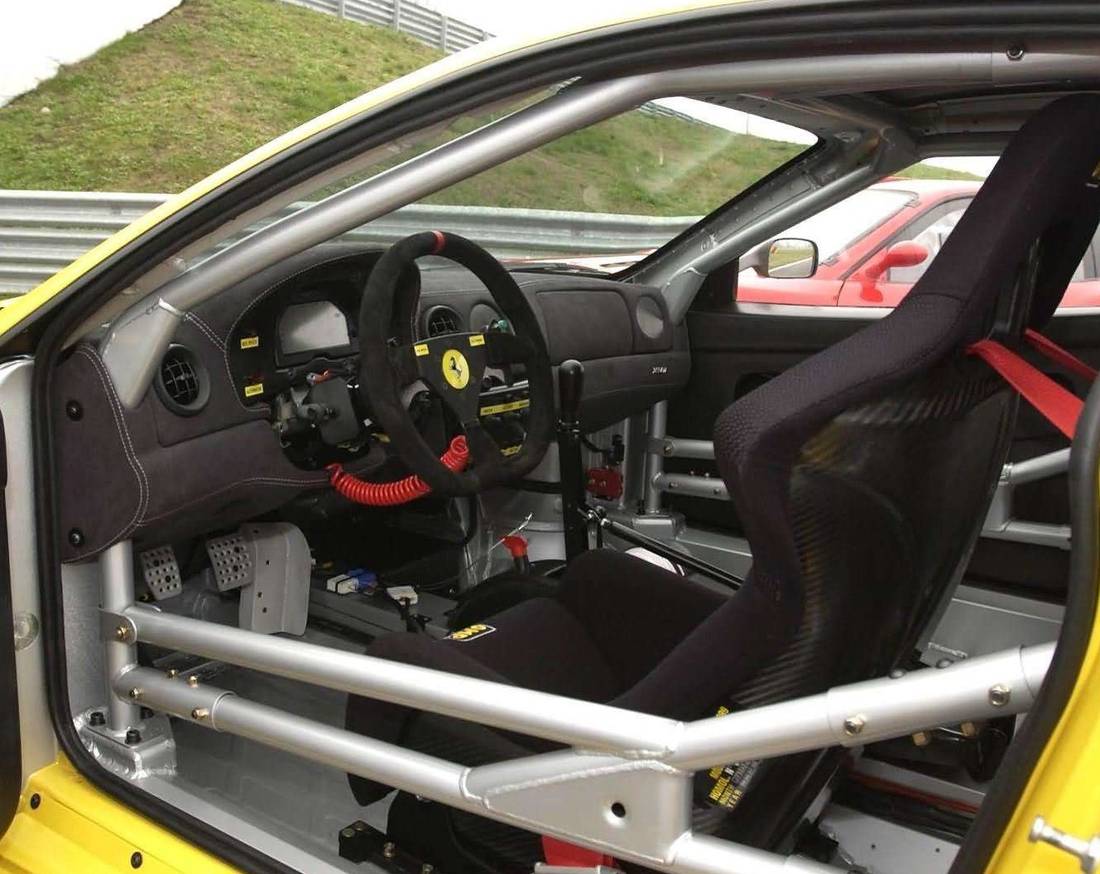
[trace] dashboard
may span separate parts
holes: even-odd
[[[93,554],[125,536],[152,544],[240,522],[328,484],[326,465],[335,461],[360,476],[388,479],[401,474],[358,389],[358,326],[360,294],[381,250],[357,245],[326,243],[254,275],[185,316],[157,372],[153,388],[134,411],[118,405],[94,345],[78,345],[59,368],[54,390],[55,411],[60,422],[58,461],[62,485],[62,524],[79,535],[68,538],[67,561]],[[573,357],[585,363],[585,390],[580,419],[588,432],[603,428],[667,398],[686,383],[691,365],[685,339],[671,324],[661,296],[653,289],[595,277],[515,271],[512,275],[528,297],[545,337],[553,366]],[[418,310],[400,315],[397,330],[411,340],[458,332],[510,330],[492,298],[472,273],[448,262],[422,259]],[[522,371],[488,371],[482,385],[481,421],[504,449],[522,444],[528,397]],[[83,412],[78,420],[67,414],[76,404]]]

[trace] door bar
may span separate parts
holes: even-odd
[[[158,611],[142,605],[133,605],[121,613],[119,621],[131,623],[138,640],[308,683],[472,721],[591,749],[648,756],[668,754],[670,740],[678,733],[680,722],[589,702],[333,649],[283,637],[276,637]]]
[[[213,730],[246,738],[476,814],[611,853],[618,858],[676,874],[833,874],[837,869],[799,857],[787,857],[691,832],[691,774],[659,764],[569,751],[470,768],[324,724],[242,698],[229,691],[147,668],[136,668],[114,679],[114,694],[137,699],[141,704]]]
[[[1053,654],[1054,644],[1008,650],[958,662],[947,668],[919,670],[894,679],[882,678],[833,688],[826,693],[686,723],[604,705],[331,649],[291,639],[275,637],[161,612],[136,604],[103,624],[108,627],[121,622],[130,623],[138,640],[330,688],[633,759],[654,759],[681,769],[694,770],[733,761],[770,757],[836,745],[854,746],[935,726],[1026,711],[1034,700]]]

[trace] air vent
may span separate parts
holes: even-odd
[[[157,375],[156,388],[159,397],[168,409],[179,415],[193,415],[198,412],[205,406],[209,396],[209,382],[205,370],[193,352],[185,346],[172,345],[163,358]]]
[[[425,319],[426,336],[430,338],[459,332],[462,328],[461,318],[455,310],[448,306],[437,305],[428,310]]]

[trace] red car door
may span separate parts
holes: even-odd
[[[737,297],[738,302],[785,304],[813,306],[833,306],[837,304],[843,283],[841,279],[833,279],[816,276],[804,279],[767,277],[758,275],[754,269],[742,271],[738,284]]]
[[[857,306],[894,307],[900,302],[926,270],[972,199],[968,196],[939,202],[922,213],[892,238],[886,240],[873,252],[845,279],[838,301],[840,306]]]

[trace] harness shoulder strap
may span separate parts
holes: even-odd
[[[1097,370],[1086,363],[1038,332],[1030,328],[1025,331],[1025,340],[1042,355],[1062,368],[1091,382],[1097,377]]]
[[[967,351],[983,360],[1007,382],[1045,418],[1068,438],[1072,440],[1083,405],[1081,400],[1015,353],[996,341],[985,339],[970,346]]]

